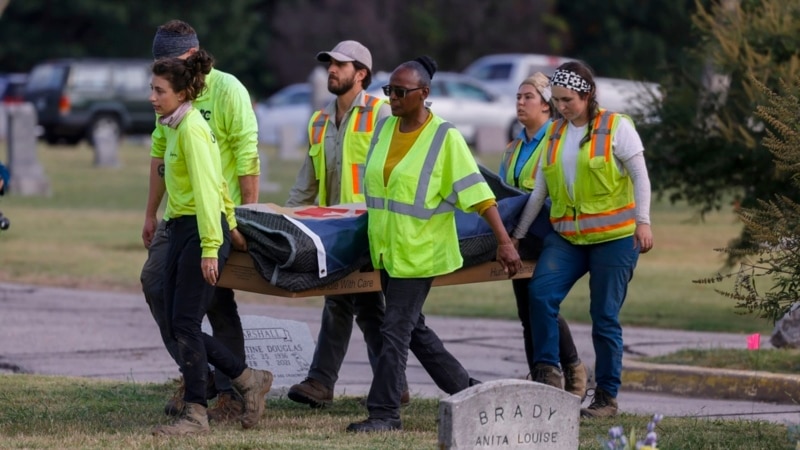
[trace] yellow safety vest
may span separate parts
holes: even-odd
[[[527,192],[531,192],[535,184],[535,178],[538,167],[538,160],[542,152],[544,139],[539,142],[536,148],[524,165],[517,180],[515,180],[515,169],[523,143],[523,139],[517,138],[509,143],[506,148],[503,159],[503,164],[506,169],[505,174],[505,181],[508,185],[520,188]]]
[[[546,149],[540,160],[552,202],[550,219],[555,231],[573,244],[591,244],[609,241],[632,235],[635,230],[635,204],[632,183],[629,176],[621,173],[613,157],[612,148],[613,137],[620,120],[631,120],[628,116],[601,110],[592,125],[590,139],[578,152],[575,180],[573,187],[574,199],[569,196],[560,154],[563,143],[561,139],[568,122],[563,119],[553,122],[544,139],[547,143]]]
[[[352,108],[347,124],[344,140],[342,144],[342,169],[340,191],[340,203],[364,203],[363,186],[364,166],[369,145],[378,116],[378,109],[387,101],[364,93],[364,100],[365,106],[359,106]],[[326,188],[326,161],[324,145],[324,138],[329,119],[329,115],[323,110],[316,111],[309,122],[309,140],[310,144],[309,153],[314,166],[315,173],[319,186],[319,206],[329,206]]]
[[[455,222],[455,208],[471,212],[473,206],[495,197],[479,171],[477,164],[461,134],[448,122],[434,115],[404,157],[395,166],[389,177],[388,182],[384,184],[384,170],[393,134],[399,119],[393,115],[379,123],[367,159],[365,178],[369,244],[373,266],[385,269],[393,278],[413,278],[430,277],[452,272],[463,265]]]

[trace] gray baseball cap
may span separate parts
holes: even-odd
[[[331,51],[321,52],[316,55],[316,59],[321,62],[328,62],[332,59],[342,62],[349,62],[356,61],[366,66],[372,72],[372,59],[370,51],[362,44],[353,40],[347,40],[338,43]]]

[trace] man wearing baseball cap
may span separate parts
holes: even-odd
[[[327,64],[328,77],[327,90],[337,96],[322,109],[313,113],[309,122],[309,151],[286,203],[289,207],[316,204],[322,206],[364,202],[362,180],[368,147],[377,122],[392,113],[386,101],[365,93],[372,79],[372,59],[370,51],[362,44],[353,40],[346,40],[339,43],[330,51],[319,52],[316,56],[317,60]],[[370,362],[373,367],[382,345],[381,326],[384,314],[384,299],[380,292],[325,296],[320,329],[312,362],[306,380],[289,388],[288,397],[293,400],[317,408],[332,404],[335,383],[349,344],[354,319],[364,334]],[[407,404],[410,398],[406,388],[402,401]]]

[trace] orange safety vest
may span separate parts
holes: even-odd
[[[347,124],[344,140],[342,144],[342,169],[340,189],[340,203],[359,203],[364,202],[363,189],[363,180],[365,163],[369,145],[378,117],[377,111],[385,100],[364,93],[364,106],[359,106],[352,108]],[[309,122],[309,153],[314,166],[315,175],[319,185],[319,206],[329,206],[326,184],[326,155],[324,147],[324,137],[329,120],[329,116],[324,109],[316,112]]]
[[[572,244],[590,244],[604,242],[632,235],[635,230],[635,205],[632,182],[627,174],[623,175],[613,157],[613,136],[621,120],[631,120],[628,116],[601,110],[592,125],[590,141],[582,146],[578,153],[573,195],[569,194],[560,155],[563,143],[561,139],[568,122],[562,119],[553,122],[544,139],[548,144],[540,162],[551,200],[550,220],[555,230]]]

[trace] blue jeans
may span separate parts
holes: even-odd
[[[639,250],[635,248],[632,236],[598,244],[584,245],[573,245],[553,231],[544,239],[544,249],[537,263],[529,286],[530,310],[535,362],[559,366],[559,334],[557,318],[561,304],[574,284],[588,272],[590,276],[590,313],[592,320],[592,338],[596,357],[595,368],[597,386],[616,398],[621,382],[623,347],[622,330],[619,320],[619,313],[627,293],[627,288],[638,260]]]
[[[166,230],[166,221],[162,220],[158,225],[151,244],[148,250],[148,257],[142,270],[141,280],[144,296],[159,330],[166,349],[175,362],[180,365],[177,342],[168,330],[169,318],[166,314],[164,291],[165,274],[167,263],[169,247]],[[242,327],[237,305],[235,301],[233,290],[225,288],[215,288],[213,298],[208,308],[207,314],[214,336],[239,357],[245,359],[244,339]],[[233,390],[231,379],[219,371],[214,378],[217,390],[221,392]]]
[[[469,387],[470,379],[468,372],[446,349],[437,334],[425,324],[425,317],[422,313],[423,305],[433,282],[433,278],[392,278],[386,271],[381,270],[381,282],[386,304],[385,315],[381,330],[383,341],[367,400],[370,419],[400,419],[400,399],[405,386],[405,373],[409,349],[413,352],[423,367],[440,389],[451,395]]]
[[[338,378],[338,374],[348,348],[353,328],[354,317],[363,334],[367,347],[368,357],[374,374],[377,359],[382,347],[382,336],[380,330],[384,317],[384,300],[381,292],[368,292],[366,293],[331,296],[325,296],[320,329],[311,365],[308,373],[308,377],[320,382],[329,389],[333,390]]]
[[[532,337],[530,321],[530,302],[528,294],[530,279],[521,278],[512,280],[512,285],[517,305],[518,316],[521,322],[523,329],[524,348],[527,362],[529,371],[532,375],[534,371],[533,337]],[[568,365],[572,365],[577,364],[580,360],[569,326],[565,319],[559,313],[558,317],[560,360],[562,369]]]

